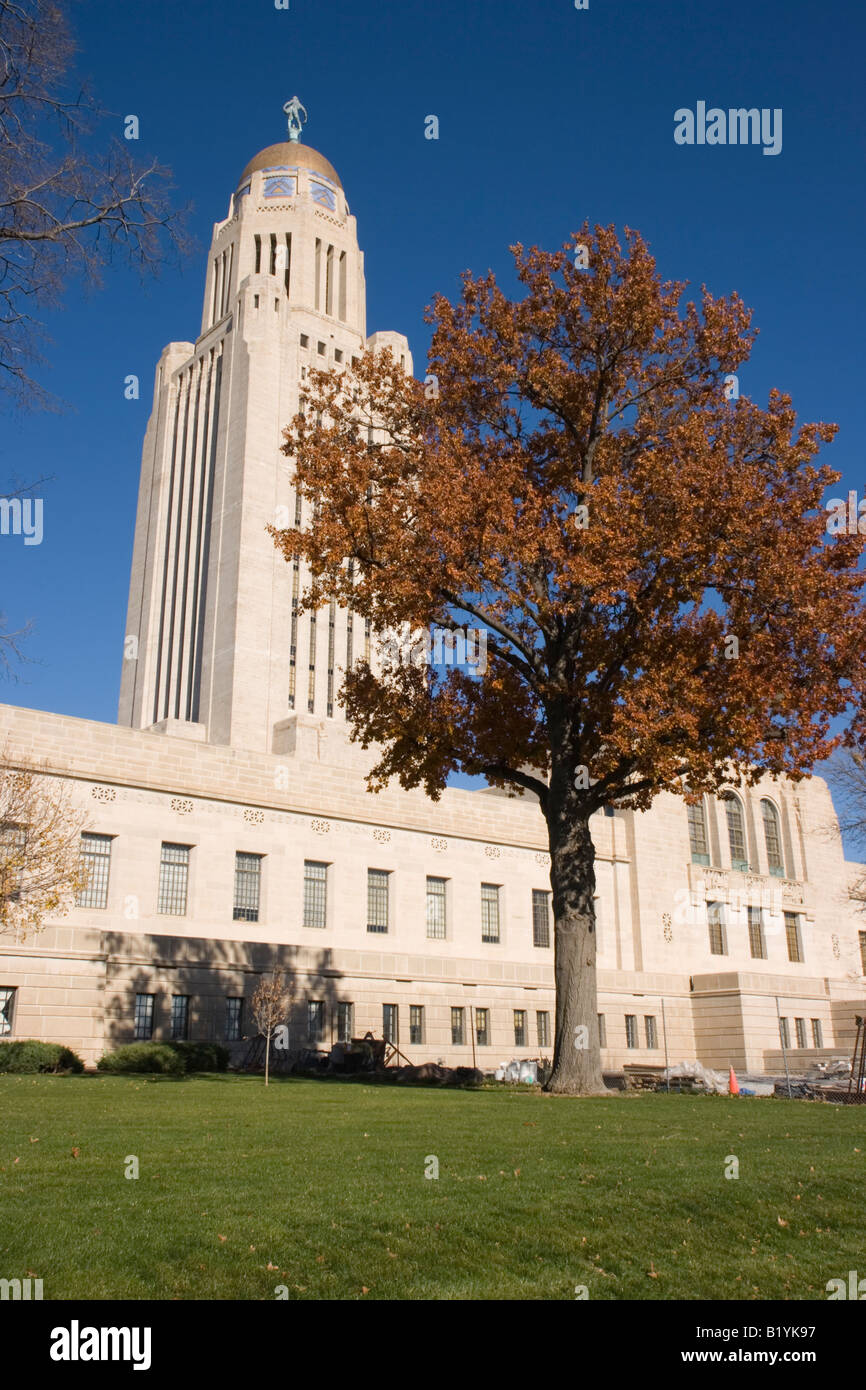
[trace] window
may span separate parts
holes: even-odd
[[[733,793],[729,793],[724,799],[725,804],[732,868],[737,871],[748,872],[749,866],[747,855],[743,814],[741,802]]]
[[[324,356],[326,352],[326,346],[324,342],[317,342],[317,351],[318,355]]]
[[[534,947],[550,947],[550,892],[541,890],[532,890],[533,942]]]
[[[6,901],[17,901],[20,897],[27,837],[26,829],[22,826],[12,823],[4,823],[0,828],[0,888]]]
[[[171,1037],[175,1040],[187,1040],[189,1031],[189,1013],[190,997],[183,995],[173,995],[171,1002]]]
[[[410,1005],[410,1043],[414,1045],[420,1045],[424,1043],[424,1006]]]
[[[446,879],[428,876],[426,880],[426,915],[427,937],[431,939],[446,939]]]
[[[461,1007],[451,1007],[451,1040],[453,1046],[463,1046],[465,1039],[465,1010]]]
[[[785,1017],[781,1017],[779,1021],[780,1025],[780,1038],[782,1047],[786,1050],[790,1048],[790,1043],[789,1020]]]
[[[79,907],[103,909],[107,908],[110,860],[112,837],[99,834],[81,833],[80,866],[82,871],[86,876],[84,887],[78,893],[75,904]]]
[[[748,911],[748,920],[750,951],[752,958],[761,959],[767,959],[766,947],[761,908],[749,906]]]
[[[324,1037],[324,1028],[325,1018],[323,1001],[308,1001],[307,1008],[307,1030],[309,1041],[315,1044],[322,1042]]]
[[[613,805],[606,803],[603,808],[603,813],[605,817],[613,818],[615,815],[615,809]]]
[[[375,933],[387,933],[389,925],[389,872],[376,869],[368,869],[367,901],[367,931]]]
[[[150,1040],[153,1033],[155,995],[138,992],[135,996],[134,1027],[134,1037],[136,1041]]]
[[[335,362],[339,363],[343,363],[343,351],[339,349],[335,349],[334,356]]]
[[[599,1039],[599,1047],[607,1047],[606,1022],[606,1016],[602,1014],[597,1015]]]
[[[190,846],[164,842],[161,848],[158,900],[157,913],[164,915],[185,915],[187,910],[187,899]]]
[[[803,961],[802,945],[798,917],[795,913],[785,912],[784,916],[787,947],[789,961],[799,963]]]
[[[687,805],[687,813],[691,858],[693,863],[709,866],[710,862],[704,806],[702,798],[698,803]]]
[[[309,347],[309,337],[305,334],[300,334],[300,344],[301,348],[308,349]]]
[[[499,920],[499,886],[481,883],[481,894],[482,942],[493,943],[498,943],[500,939]]]
[[[350,1002],[339,1001],[337,1005],[337,1041],[342,1042],[350,1042],[354,1032],[354,1005]]]
[[[710,952],[715,955],[727,955],[727,950],[723,917],[723,905],[716,902],[707,902],[707,911]]]
[[[784,867],[781,846],[781,841],[778,812],[774,804],[768,799],[762,799],[761,807],[769,871],[771,875],[778,877],[784,877]]]
[[[797,1043],[797,1048],[805,1048],[807,1045],[806,1024],[804,1018],[795,1018],[795,1031]]]
[[[226,1016],[225,1037],[226,1041],[239,1041],[242,1035],[243,1013],[243,997],[226,997]]]
[[[399,1044],[399,1007],[395,1004],[383,1004],[383,1036],[386,1041],[395,1045]]]
[[[259,918],[261,868],[262,856],[237,851],[235,865],[235,874],[233,920],[240,921],[257,922]]]
[[[477,1008],[475,1012],[476,1038],[477,1046],[489,1046],[489,1010],[486,1008]]]
[[[627,1047],[631,1049],[638,1047],[637,1018],[633,1015],[625,1015],[626,1041]]]
[[[527,1044],[527,1018],[525,1010],[514,1010],[514,1041],[516,1047],[525,1047]]]
[[[304,882],[303,927],[326,928],[327,892],[327,878],[328,864],[314,861],[304,861]]]
[[[255,268],[254,273],[259,274],[261,271],[261,237],[257,233],[254,237],[255,251]]]
[[[16,991],[15,987],[1,987],[0,992],[0,1036],[7,1036],[11,1034],[13,1026],[14,1011]]]
[[[646,1046],[649,1050],[658,1048],[657,1022],[655,1016],[644,1016],[645,1028]]]
[[[547,1048],[550,1044],[550,1014],[546,1011],[539,1011],[536,1013],[537,1035],[537,1041],[539,1046]]]
[[[860,931],[859,935],[861,966],[861,973],[866,975],[866,931]]]
[[[823,1048],[823,1043],[822,1020],[815,1018],[811,1019],[812,1043],[814,1048]]]

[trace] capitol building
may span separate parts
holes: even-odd
[[[281,444],[314,367],[349,372],[364,349],[387,347],[411,374],[410,345],[399,331],[367,332],[364,258],[340,175],[327,159],[299,139],[290,119],[290,138],[256,153],[241,174],[208,251],[200,334],[166,346],[156,367],[153,403],[143,447],[117,725],[0,705],[0,730],[7,759],[62,780],[87,816],[80,849],[89,874],[72,912],[24,941],[0,936],[0,1035],[65,1042],[92,1064],[105,1049],[141,1038],[225,1041],[241,1061],[256,1030],[249,1004],[262,974],[281,965],[292,979],[290,1047],[320,1047],[368,1032],[392,1040],[408,1060],[494,1068],[504,1060],[553,1056],[553,938],[546,828],[534,797],[449,787],[436,804],[419,791],[365,789],[372,755],[351,742],[338,699],[343,671],[376,643],[364,620],[332,602],[312,614],[298,612],[306,580],[303,562],[287,563],[266,530],[306,521]],[[798,784],[773,780],[694,807],[663,793],[646,813],[620,809],[593,817],[597,878],[599,1018],[605,1072],[691,1060],[758,1073],[781,1071],[783,1040],[792,1070],[852,1052],[855,1014],[866,1013],[866,922],[849,900],[849,885],[862,869],[847,863],[827,783],[815,777]]]

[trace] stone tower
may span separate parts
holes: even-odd
[[[406,337],[393,331],[366,336],[364,260],[340,178],[328,159],[299,141],[290,124],[290,140],[264,148],[244,169],[225,219],[215,225],[209,254],[200,334],[195,342],[173,342],[165,348],[157,365],[153,405],[143,449],[118,722],[245,749],[290,752],[302,724],[342,718],[336,699],[344,666],[364,653],[370,639],[362,621],[334,605],[300,616],[296,605],[305,583],[304,565],[288,566],[265,530],[269,523],[302,525],[305,520],[281,446],[283,430],[298,410],[309,368],[352,369],[352,360],[367,346],[387,346],[411,374],[412,362]]]

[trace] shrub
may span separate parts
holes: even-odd
[[[226,1072],[230,1058],[230,1050],[220,1044],[190,1041],[171,1041],[165,1044],[177,1053],[183,1059],[186,1072]]]
[[[84,1068],[83,1060],[69,1048],[59,1044],[33,1040],[18,1040],[0,1043],[0,1073],[36,1073],[69,1071],[80,1073]]]
[[[101,1071],[114,1074],[137,1073],[158,1073],[172,1075],[180,1075],[186,1071],[183,1058],[170,1044],[157,1042],[139,1042],[120,1047],[115,1052],[101,1056],[97,1063],[97,1068]]]

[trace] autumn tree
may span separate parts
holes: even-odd
[[[486,662],[472,667],[408,659],[394,642],[350,670],[342,695],[356,740],[378,750],[367,784],[375,790],[392,779],[438,798],[452,773],[482,774],[493,785],[536,796],[548,830],[555,937],[556,1029],[550,1091],[576,1094],[603,1092],[597,1024],[593,814],[608,805],[643,811],[662,790],[692,798],[770,774],[799,778],[835,746],[834,719],[848,713],[846,740],[861,735],[866,631],[857,564],[862,538],[826,536],[821,494],[839,475],[815,459],[834,426],[798,423],[790,398],[773,389],[763,407],[736,389],[754,339],[750,313],[737,295],[686,302],[683,283],[663,282],[640,235],[585,225],[559,253],[513,247],[521,293],[509,299],[493,277],[465,275],[457,303],[438,296],[427,316],[434,327],[427,380],[410,380],[388,353],[365,353],[352,374],[311,373],[305,409],[285,437],[310,520],[302,529],[273,532],[284,556],[306,560],[313,576],[304,603],[312,610],[334,596],[383,634],[475,629],[486,636]]]
[[[80,860],[81,832],[86,815],[73,805],[69,789],[51,777],[11,763],[4,757],[0,764],[0,935],[11,934],[18,940],[43,929],[51,919],[65,917],[74,904],[75,894],[87,884]]]
[[[31,376],[33,364],[38,361],[41,330],[34,311],[56,305],[73,276],[98,284],[103,265],[117,255],[149,273],[184,241],[180,218],[169,206],[167,171],[154,160],[139,161],[134,155],[135,143],[103,134],[105,115],[87,88],[74,83],[75,44],[64,8],[52,0],[0,0],[0,389],[18,403],[47,406],[53,399]]]
[[[251,1001],[252,1014],[260,1034],[265,1038],[265,1084],[269,1085],[269,1058],[272,1038],[276,1035],[278,1029],[285,1024],[291,994],[287,980],[283,970],[275,969],[270,976],[262,976]]]

